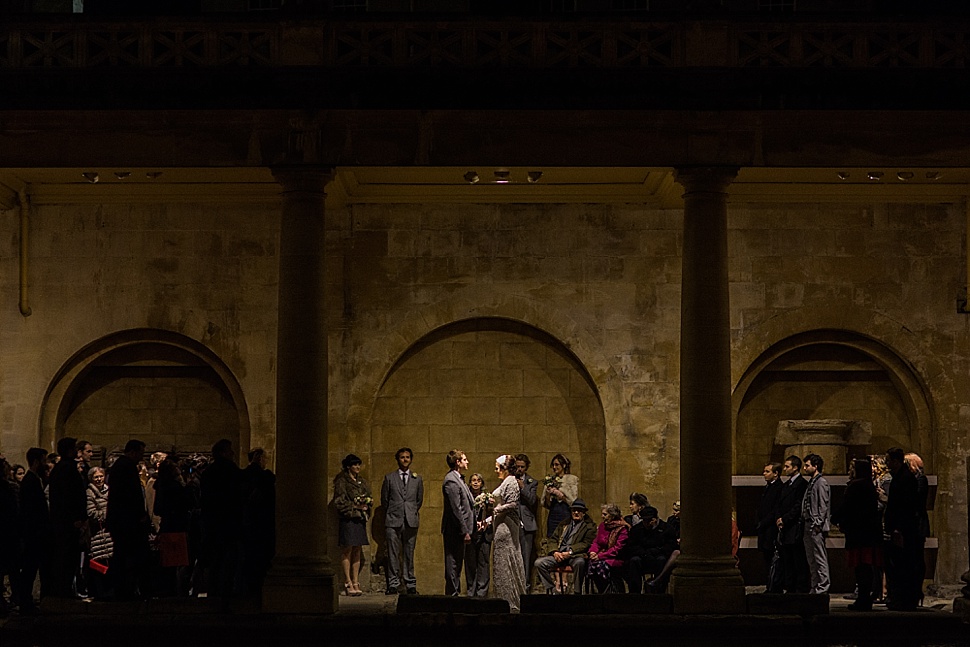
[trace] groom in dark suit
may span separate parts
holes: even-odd
[[[398,469],[386,475],[381,488],[381,504],[386,509],[385,532],[388,552],[387,583],[386,595],[392,595],[398,592],[402,577],[406,586],[406,594],[417,594],[414,571],[414,552],[419,523],[419,512],[423,502],[424,487],[421,477],[410,471],[413,452],[407,447],[397,450],[395,457],[398,463]]]
[[[779,506],[780,498],[784,487],[781,478],[782,465],[776,462],[766,464],[762,473],[766,483],[758,510],[756,529],[758,540],[757,546],[764,558],[768,576],[766,593],[780,593],[782,589],[781,574],[779,566],[780,556],[777,549]]]
[[[474,502],[470,491],[464,480],[463,472],[468,469],[468,459],[461,450],[453,449],[448,453],[446,460],[450,470],[444,478],[442,486],[443,500],[443,510],[441,528],[444,546],[445,586],[445,595],[456,596],[460,595],[460,578],[465,550],[471,541],[471,535],[475,521]]]

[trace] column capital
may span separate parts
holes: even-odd
[[[736,178],[740,167],[724,166],[692,166],[690,167],[677,167],[674,172],[674,180],[683,186],[686,194],[695,193],[725,193],[728,187]]]
[[[280,165],[270,168],[274,178],[282,187],[284,192],[326,193],[326,187],[335,177],[336,172],[333,166],[289,165]]]

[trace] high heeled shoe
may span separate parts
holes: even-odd
[[[363,593],[358,583],[352,583],[351,586],[349,595],[355,597],[360,597]]]
[[[345,596],[350,597],[354,596],[354,592],[351,583],[348,582],[344,584],[344,592]]]

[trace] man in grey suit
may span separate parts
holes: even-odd
[[[398,593],[402,577],[408,594],[417,594],[414,570],[414,552],[419,523],[419,512],[423,502],[424,489],[421,477],[411,471],[410,466],[413,454],[410,448],[398,449],[395,456],[398,463],[398,469],[386,475],[381,488],[381,504],[386,509],[385,530],[388,555],[387,584],[386,595],[392,595]]]
[[[526,592],[531,589],[531,579],[530,574],[533,563],[533,553],[535,538],[537,531],[536,515],[537,507],[537,480],[527,474],[531,463],[527,455],[522,453],[515,456],[516,474],[520,491],[519,511],[521,523],[520,538],[520,545],[525,573]]]
[[[450,469],[444,478],[442,485],[443,501],[443,510],[441,526],[444,548],[445,586],[445,595],[456,596],[460,595],[460,577],[466,548],[471,542],[471,535],[475,521],[474,502],[470,491],[464,480],[463,472],[468,469],[468,459],[460,449],[452,449],[445,458]]]
[[[824,463],[822,457],[816,454],[809,454],[803,459],[803,473],[809,480],[802,504],[803,538],[809,569],[811,584],[810,594],[827,594],[830,586],[828,557],[826,547],[826,537],[830,527],[830,486],[822,475]]]

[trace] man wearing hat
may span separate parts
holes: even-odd
[[[642,508],[629,533],[630,539],[625,548],[626,567],[624,577],[628,583],[630,593],[641,593],[643,589],[643,576],[648,573],[655,576],[648,585],[648,592],[663,592],[674,562],[679,554],[677,531],[668,523],[660,520],[657,508],[648,505]]]
[[[546,556],[540,557],[535,561],[535,568],[547,595],[560,593],[554,586],[551,575],[554,569],[565,566],[571,566],[575,575],[574,591],[580,594],[585,574],[587,553],[596,535],[596,525],[587,513],[587,506],[581,498],[576,498],[570,506],[570,518],[564,520],[557,526],[549,540],[548,547],[552,547]]]

